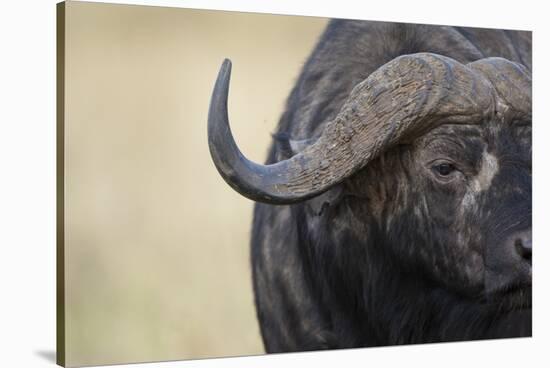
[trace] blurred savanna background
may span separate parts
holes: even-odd
[[[117,5],[69,1],[65,3],[65,15],[57,21],[65,24],[63,65],[64,69],[64,137],[60,142],[64,151],[64,231],[65,355],[67,365],[88,365],[260,354],[264,353],[255,314],[249,262],[249,240],[253,203],[234,192],[220,177],[210,159],[207,142],[206,127],[209,99],[219,66],[226,56],[234,62],[228,108],[237,145],[254,161],[264,161],[271,138],[286,99],[302,66],[328,21],[322,18],[300,17],[142,6]]]

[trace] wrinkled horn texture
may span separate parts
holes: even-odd
[[[497,114],[503,114],[509,110],[514,111],[519,119],[531,119],[532,105],[531,73],[522,65],[497,57],[491,57],[468,64],[471,68],[482,72],[491,82],[494,87],[499,103],[497,103]]]

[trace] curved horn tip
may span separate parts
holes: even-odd
[[[225,58],[222,63],[219,69],[217,77],[214,88],[214,93],[216,93],[220,88],[224,88],[222,86],[228,85],[229,83],[230,78],[231,74],[232,64],[231,60],[227,58]],[[227,88],[229,87],[224,87]]]
[[[229,73],[231,72],[232,64],[231,60],[228,58],[224,58],[224,59],[220,68],[220,73],[224,72],[225,73]]]

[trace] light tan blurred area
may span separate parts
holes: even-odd
[[[237,194],[221,179],[210,158],[206,133],[207,111],[212,87],[222,60],[227,57],[233,61],[233,72],[229,98],[229,112],[234,136],[246,156],[257,161],[264,161],[271,138],[286,99],[301,68],[326,24],[327,19],[77,2],[67,2],[66,7],[65,102],[65,232],[66,364],[71,366],[260,354],[264,353],[254,308],[249,257],[249,242],[253,203]]]

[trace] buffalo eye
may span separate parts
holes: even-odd
[[[459,171],[456,166],[451,163],[447,161],[440,161],[432,164],[431,169],[435,176],[440,180],[449,181],[457,177]]]
[[[447,176],[454,172],[455,171],[455,167],[452,164],[448,163],[443,163],[441,164],[435,165],[434,168],[438,175],[443,176]]]
[[[439,159],[431,162],[427,167],[427,168],[434,178],[439,182],[444,184],[456,182],[455,180],[466,179],[464,175],[462,170],[453,161],[443,159]]]

